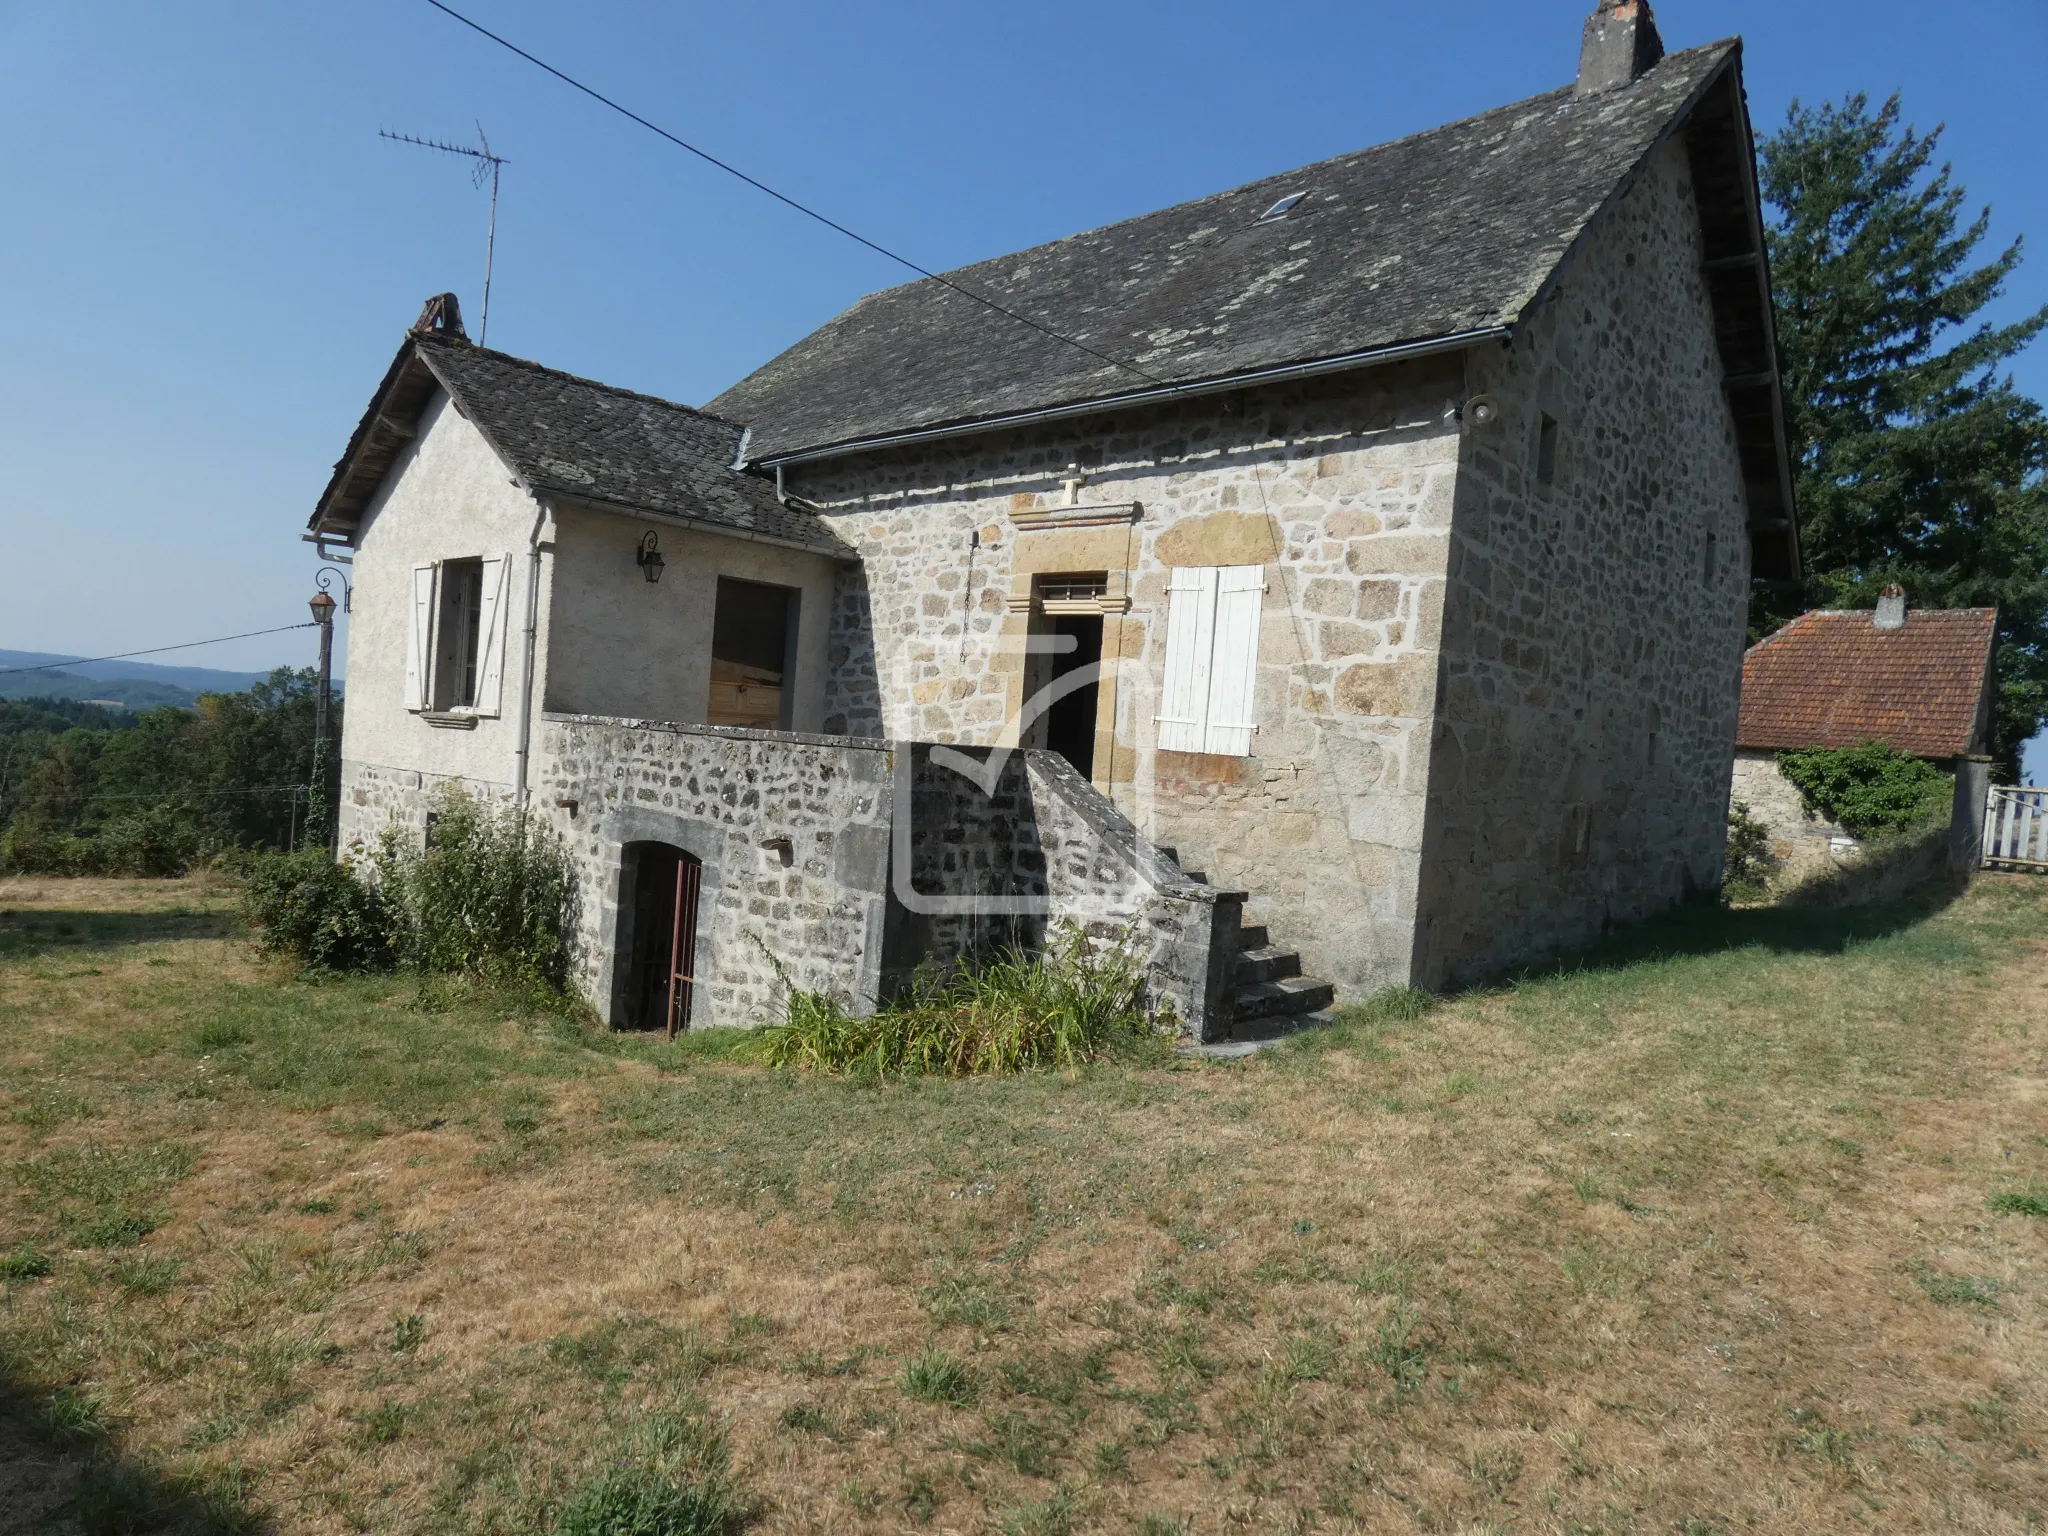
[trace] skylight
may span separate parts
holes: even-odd
[[[1260,216],[1257,222],[1266,222],[1276,220],[1283,217],[1307,196],[1305,192],[1296,192],[1288,195],[1278,200]]]

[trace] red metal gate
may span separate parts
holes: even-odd
[[[690,1025],[694,988],[694,953],[702,866],[698,860],[686,854],[677,859],[673,908],[674,916],[669,948],[668,971],[669,976],[666,1033],[671,1038]]]

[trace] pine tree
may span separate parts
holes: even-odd
[[[2048,326],[2048,307],[2002,327],[1979,318],[2021,262],[2019,240],[1981,265],[1971,265],[1990,225],[1988,207],[1964,224],[1965,192],[1946,163],[1930,172],[1941,129],[1923,135],[1903,123],[1896,95],[1874,112],[1861,94],[1813,110],[1794,102],[1783,128],[1759,147],[1762,188],[1770,209],[1769,243],[1806,577],[1802,592],[1759,592],[1754,621],[1760,635],[1806,606],[1868,607],[1886,582],[1900,581],[1914,607],[1997,606],[2000,612],[1997,748],[2007,767],[2048,713],[2048,418],[2000,369]]]

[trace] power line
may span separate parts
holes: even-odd
[[[198,647],[318,626],[313,620],[300,623],[230,636],[147,649],[96,658],[79,658],[28,667],[0,668],[0,675],[8,675],[61,669],[65,667],[91,664]]]
[[[870,250],[982,306],[1112,366],[1127,371],[1158,387],[1175,387],[1136,365],[1110,355],[1000,304],[860,234],[665,129],[457,11],[440,0],[427,0],[428,4],[566,84],[715,167]]]

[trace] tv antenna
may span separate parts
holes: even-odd
[[[478,340],[480,346],[484,344],[487,334],[500,169],[507,161],[492,152],[479,122],[477,126],[480,149],[379,129],[380,137],[438,151],[467,157],[474,161],[473,184],[480,188],[488,176],[491,194],[486,266]]]

